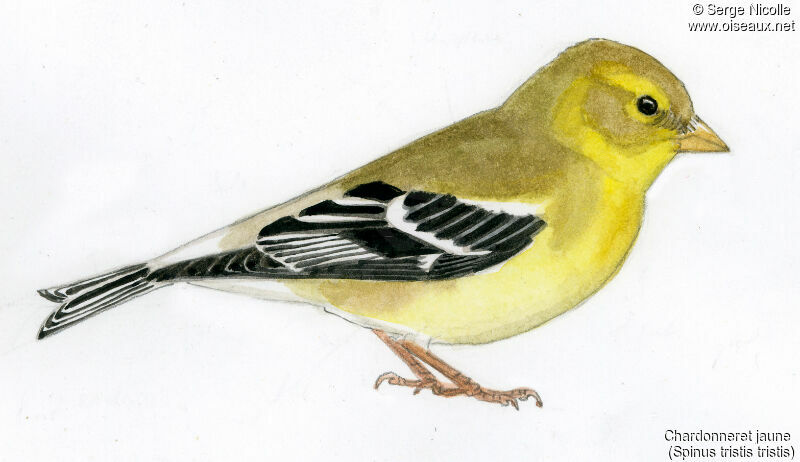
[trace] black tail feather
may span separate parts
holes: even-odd
[[[105,310],[162,286],[164,284],[151,280],[150,275],[150,269],[146,265],[142,264],[128,267],[99,276],[56,288],[38,290],[40,296],[57,303],[62,303],[60,307],[48,316],[41,328],[37,338],[41,339],[73,325]]]

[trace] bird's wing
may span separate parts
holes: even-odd
[[[496,210],[449,195],[418,191],[404,191],[380,181],[358,186],[344,193],[342,197],[317,203],[302,210],[294,216],[285,216],[264,227],[257,238],[256,249],[275,264],[264,265],[264,272],[271,276],[285,278],[332,278],[378,280],[429,280],[454,278],[476,273],[504,262],[530,245],[534,236],[546,226],[543,220],[533,214],[514,214]]]

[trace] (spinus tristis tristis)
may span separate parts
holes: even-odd
[[[426,342],[483,344],[525,332],[572,308],[599,289],[616,274],[634,242],[642,220],[645,192],[657,176],[677,153],[685,151],[727,151],[726,145],[696,115],[683,84],[658,61],[637,49],[607,40],[588,40],[567,49],[517,89],[501,106],[475,115],[429,135],[287,203],[281,204],[207,235],[153,260],[72,284],[40,291],[43,296],[62,305],[44,322],[38,338],[55,333],[101,311],[158,288],[183,282],[267,298],[297,300],[319,305],[373,331],[411,368],[417,379],[409,380],[390,372],[379,377],[376,387],[383,381],[445,396],[463,395],[517,407],[517,400],[532,397],[542,406],[536,391],[525,388],[502,392],[483,388],[429,352]],[[425,367],[427,363],[453,383],[442,383]]]

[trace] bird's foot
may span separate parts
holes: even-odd
[[[462,395],[472,397],[481,401],[495,403],[505,406],[510,405],[519,410],[519,400],[524,401],[533,397],[537,406],[542,407],[541,399],[535,390],[528,388],[518,388],[507,391],[501,391],[485,388],[468,378],[463,376],[464,382],[461,386],[442,382],[433,378],[418,379],[410,380],[402,377],[393,372],[387,372],[378,377],[375,383],[375,390],[384,382],[394,385],[414,388],[413,394],[417,394],[423,389],[430,389],[433,395],[449,397]]]
[[[392,385],[402,386],[414,388],[413,394],[417,394],[423,389],[430,389],[434,395],[445,396],[455,396],[467,393],[466,391],[458,387],[453,386],[449,384],[445,384],[432,377],[426,377],[422,379],[407,379],[400,376],[393,372],[386,372],[378,377],[373,388],[377,389],[384,381]]]
[[[387,372],[379,376],[374,384],[375,390],[384,382],[394,385],[414,388],[413,394],[417,394],[424,389],[430,389],[434,395],[449,397],[462,395],[472,397],[480,401],[496,403],[506,406],[510,405],[519,410],[519,400],[524,401],[530,398],[534,398],[537,406],[542,408],[542,400],[535,390],[528,388],[518,388],[507,391],[500,391],[482,387],[476,382],[451,366],[428,350],[408,340],[395,340],[383,331],[374,330],[375,334],[401,359],[406,363],[417,378],[413,379],[406,379],[393,372]],[[435,375],[424,366],[423,362],[429,365],[453,383],[441,382]]]
[[[487,402],[498,403],[504,406],[510,405],[519,410],[518,400],[525,401],[530,398],[534,399],[537,407],[543,407],[542,400],[536,391],[530,388],[521,387],[506,391],[500,391],[477,386],[472,394],[467,393],[467,395],[479,400]]]

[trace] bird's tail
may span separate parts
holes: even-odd
[[[98,276],[66,285],[37,291],[41,296],[51,301],[62,304],[45,321],[38,335],[39,339],[60,331],[100,312],[158,288],[165,284],[149,279],[150,270],[145,263],[127,267]]]

